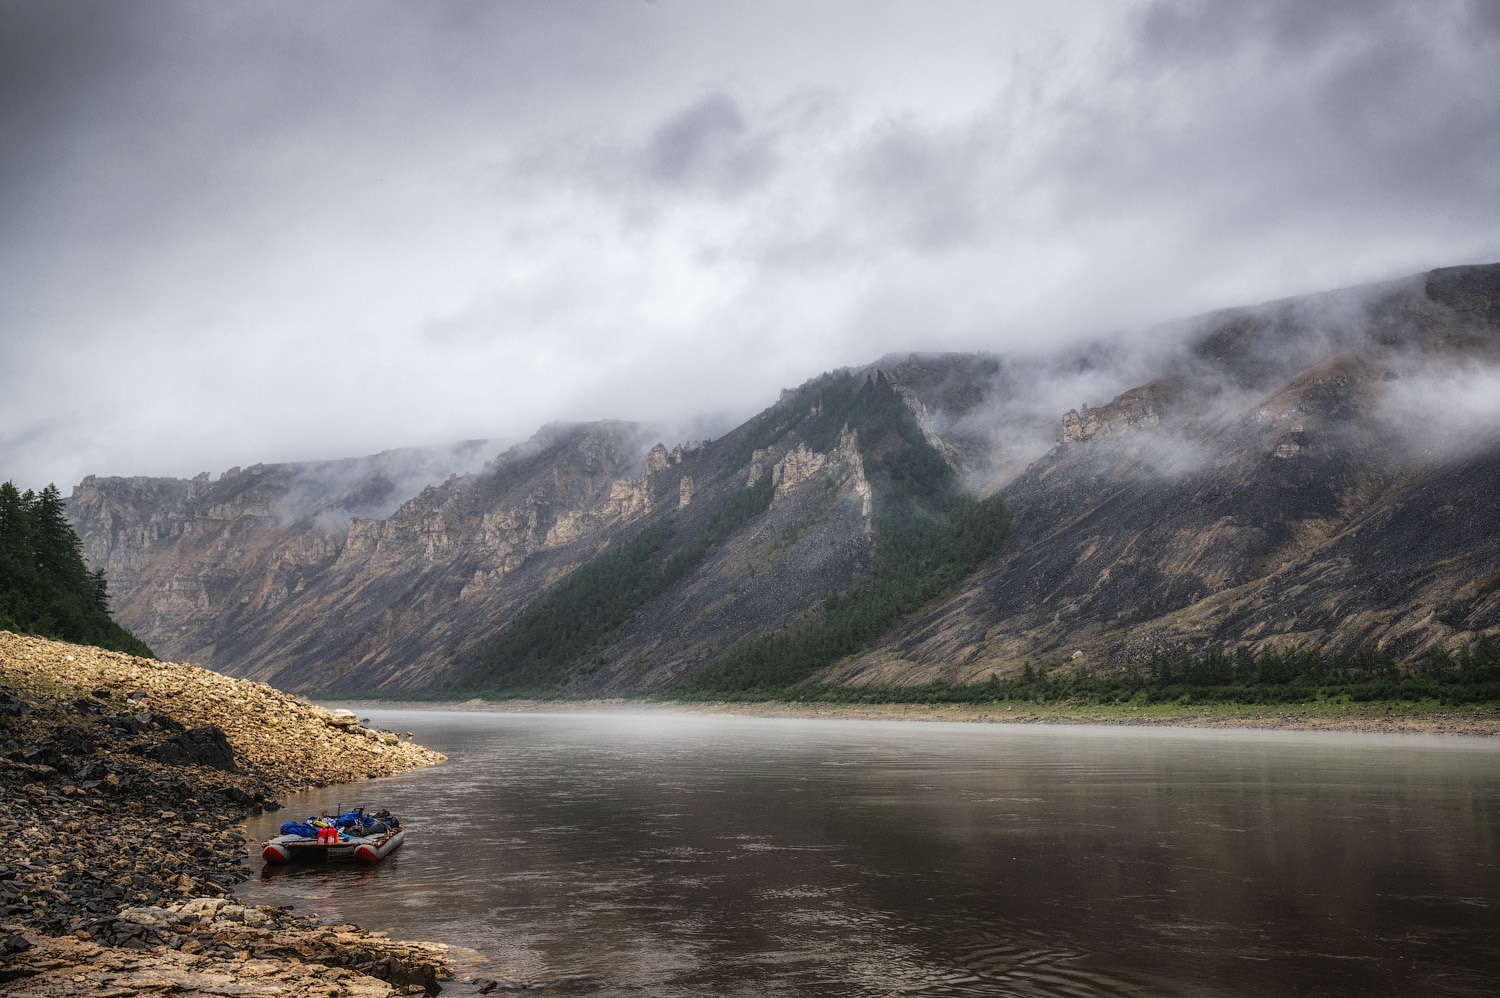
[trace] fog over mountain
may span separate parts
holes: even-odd
[[[162,654],[299,689],[634,693],[700,685],[732,693],[809,679],[877,686],[983,682],[1038,667],[1125,669],[1154,655],[1240,646],[1387,654],[1405,663],[1500,635],[1500,426],[1489,389],[1500,380],[1500,263],[1444,268],[1387,282],[1219,311],[1156,329],[1157,349],[1088,343],[1046,354],[909,353],[814,376],[717,440],[661,440],[653,426],[617,421],[550,425],[501,454],[487,441],[331,462],[250,465],[217,478],[85,477],[66,505],[89,564],[107,571],[118,617]]]
[[[98,475],[191,475],[244,463],[326,459],[470,439],[517,443],[546,422],[615,418],[664,424],[662,439],[705,439],[729,429],[808,373],[916,350],[1047,357],[1059,344],[1140,355],[1173,317],[1500,257],[1500,6],[1484,0],[1375,0],[1355,3],[1071,2],[1040,7],[983,3],[528,4],[4,2],[0,19],[0,473],[26,488]],[[1036,453],[1058,411],[1136,383],[1102,367],[1080,372],[1078,398],[1037,400]],[[1490,418],[1488,373],[1462,370],[1436,388],[1472,401],[1441,407],[1445,419]],[[1413,381],[1409,406],[1419,417],[1428,395]]]

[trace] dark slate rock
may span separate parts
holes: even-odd
[[[29,764],[56,767],[62,763],[63,757],[61,753],[55,746],[44,746],[22,754],[22,760]]]
[[[237,772],[233,751],[221,729],[213,725],[206,725],[170,735],[165,741],[146,750],[145,756],[156,761],[172,765],[198,764],[231,772]]]
[[[149,715],[120,715],[104,718],[104,721],[116,729],[129,734],[139,734],[149,729],[149,724],[140,720],[142,716],[149,717]]]
[[[52,737],[52,742],[59,750],[68,755],[90,755],[96,751],[97,745],[88,731],[71,725],[67,725],[57,730]],[[80,761],[74,764],[75,768],[87,764]]]
[[[254,803],[254,796],[238,788],[231,786],[223,786],[214,791],[215,795],[236,804],[247,805]]]
[[[185,726],[170,716],[158,713],[144,715],[149,719],[150,725],[158,730],[178,732],[186,731]]]

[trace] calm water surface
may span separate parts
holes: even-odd
[[[336,803],[389,807],[408,821],[408,843],[376,870],[314,870],[264,874],[238,889],[247,902],[283,904],[402,936],[470,946],[488,960],[462,969],[565,994],[670,996],[1490,995],[1500,993],[1500,745],[1478,740],[1166,730],[614,715],[530,715],[373,710],[361,714],[450,755],[438,768],[291,798],[286,809],[251,822],[254,836]]]

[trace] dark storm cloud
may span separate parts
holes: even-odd
[[[999,138],[989,131],[967,126],[948,132],[928,133],[909,122],[897,122],[884,126],[866,148],[854,154],[848,173],[851,189],[863,195],[860,208],[869,219],[883,220],[896,236],[918,252],[936,252],[987,237],[998,217],[994,199],[990,164],[1004,163],[1003,149],[995,147]]]
[[[1467,32],[1464,18],[1446,23],[1429,4],[1156,4],[1141,17],[1138,36],[1124,38],[1106,57],[1109,72],[1082,89],[1004,94],[979,122],[925,132],[905,126],[871,146],[872,199],[924,198],[932,218],[961,214],[972,232],[1013,196],[1047,211],[1049,221],[1107,222],[1134,213],[1167,222],[1186,219],[1210,244],[1281,218],[1295,224],[1311,213],[1339,208],[1383,224],[1389,216],[1422,208],[1458,217],[1477,207],[1494,210],[1500,187],[1500,61],[1495,34]],[[1012,153],[1003,146],[1019,106],[1047,125],[1028,130],[1031,148]],[[928,241],[925,228],[917,228],[913,241]]]
[[[1053,5],[846,3],[699,4],[665,0],[654,4],[0,3],[0,472],[34,486],[96,473],[175,473],[480,437],[519,440],[548,420],[612,417],[723,425],[818,371],[900,350],[1032,350],[1202,310],[1500,255],[1500,5],[1481,2],[1060,3]]]
[[[1195,162],[1216,162],[1212,154],[1223,149],[1234,154],[1225,165],[1244,164],[1264,171],[1277,184],[1314,189],[1320,197],[1350,202],[1365,197],[1416,196],[1433,208],[1463,210],[1450,199],[1454,190],[1500,194],[1494,159],[1500,145],[1500,30],[1478,11],[1494,4],[1428,4],[1393,0],[1313,4],[1279,1],[1260,4],[1155,4],[1142,19],[1134,75],[1143,78],[1158,66],[1165,82],[1221,78],[1194,124],[1203,135]]]
[[[674,116],[657,129],[647,147],[646,160],[649,176],[659,183],[686,188],[705,187],[723,196],[730,196],[757,185],[767,177],[773,165],[767,136],[747,136],[747,124],[735,101],[726,94],[712,94]]]

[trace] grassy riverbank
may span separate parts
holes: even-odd
[[[1040,724],[1075,724],[1311,730],[1485,736],[1500,735],[1500,705],[1487,704],[1453,708],[1436,702],[1380,702],[1358,703],[1324,702],[1274,705],[1212,704],[1189,706],[1176,703],[1138,704],[1041,703],[991,704],[840,704],[809,702],[730,703],[681,705],[694,712],[770,716]]]

